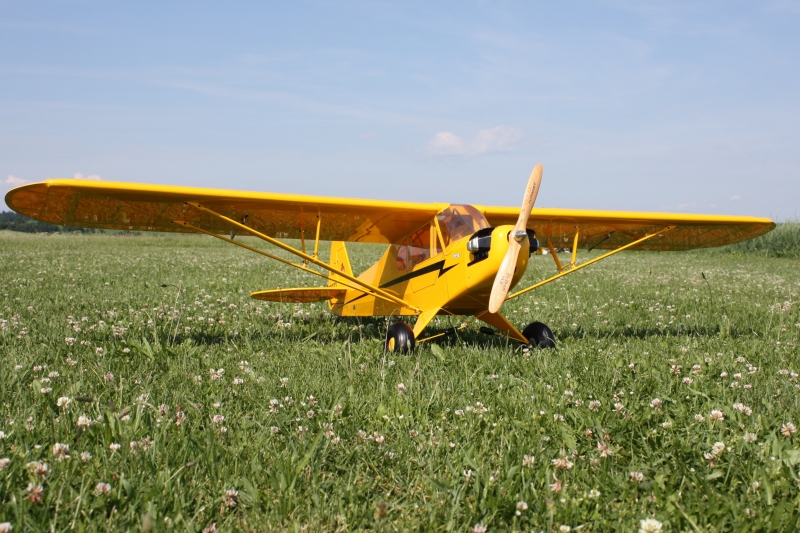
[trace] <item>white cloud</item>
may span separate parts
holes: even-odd
[[[102,178],[98,175],[97,174],[85,176],[81,173],[75,173],[74,178],[75,179],[96,180],[102,180]]]
[[[741,199],[740,195],[737,194],[737,195],[732,196],[730,200],[733,201],[737,201]]]
[[[9,185],[16,186],[22,185],[29,182],[27,180],[13,176],[14,175],[9,175],[7,179],[6,179],[4,183]]]
[[[518,129],[505,126],[498,126],[492,128],[481,130],[474,139],[468,141],[452,132],[438,132],[428,144],[428,150],[435,155],[445,155],[470,156],[509,151],[519,145],[525,138],[524,132]]]

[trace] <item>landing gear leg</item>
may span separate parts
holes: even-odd
[[[530,344],[541,349],[548,348],[556,348],[555,336],[548,326],[540,322],[533,322],[526,326],[522,333],[528,339]]]

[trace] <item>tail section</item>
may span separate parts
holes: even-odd
[[[350,262],[344,242],[340,241],[331,241],[330,264],[335,267],[336,271],[344,273],[353,277],[353,273]],[[330,287],[344,287],[337,282],[344,279],[334,273],[336,272],[331,272],[329,284]]]

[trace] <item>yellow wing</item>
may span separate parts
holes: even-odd
[[[4,199],[10,208],[29,217],[54,224],[82,227],[145,231],[186,232],[192,230],[173,224],[172,220],[184,220],[198,227],[217,233],[228,233],[232,228],[216,218],[185,205],[185,202],[195,202],[235,220],[240,220],[247,215],[246,225],[272,237],[299,238],[302,230],[306,239],[313,240],[316,234],[317,217],[321,215],[320,239],[356,242],[394,243],[429,221],[448,204],[432,204],[236,191],[216,189],[65,179],[52,179],[12,189]]]
[[[677,214],[650,212],[632,212],[534,208],[528,222],[528,227],[534,229],[543,245],[549,237],[554,247],[572,247],[576,229],[579,233],[579,247],[590,249],[615,249],[668,226],[676,226],[673,230],[667,232],[662,236],[646,241],[631,248],[642,250],[685,250],[726,245],[752,238],[766,233],[775,227],[774,221],[764,218],[711,215]],[[482,212],[491,226],[515,223],[519,215],[519,208],[474,206]]]
[[[6,204],[17,212],[38,220],[61,225],[128,230],[189,232],[193,230],[174,224],[172,220],[183,220],[208,231],[226,234],[231,228],[227,224],[186,204],[193,201],[235,220],[240,220],[247,216],[246,224],[259,232],[276,237],[299,238],[302,231],[308,240],[316,235],[317,217],[321,215],[320,239],[354,242],[395,243],[428,221],[449,204],[400,202],[237,191],[228,190],[65,179],[53,179],[12,189],[5,197]],[[580,247],[614,249],[666,226],[677,226],[674,230],[636,246],[635,249],[680,250],[724,245],[755,237],[771,230],[776,225],[769,219],[749,217],[533,208],[528,225],[541,238],[550,238],[555,247],[571,247],[577,227]],[[474,206],[484,214],[491,226],[515,224],[520,208]]]

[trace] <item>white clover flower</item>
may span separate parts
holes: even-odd
[[[43,479],[51,472],[47,464],[38,462],[31,462],[26,465],[29,470],[39,479]]]
[[[110,484],[103,482],[98,482],[95,488],[95,494],[99,496],[102,495],[106,495],[110,494],[111,490],[111,488]]]
[[[402,383],[398,383],[396,386],[397,391],[399,395],[404,395],[407,390],[406,386]]]
[[[523,458],[523,464],[522,462],[523,467],[532,467],[534,464],[535,460],[535,456],[531,455],[524,455]]]
[[[781,433],[783,436],[788,438],[792,436],[797,430],[795,425],[791,422],[786,422],[781,428]]]
[[[524,501],[518,501],[516,505],[516,513],[518,516],[522,514],[522,512],[528,510],[528,504]]]
[[[63,408],[67,406],[71,403],[71,399],[67,397],[59,397],[57,400],[57,406]]]
[[[237,506],[238,502],[238,498],[239,494],[237,490],[233,489],[226,489],[224,499],[225,504],[228,508],[232,508]]]
[[[121,447],[121,445],[117,443],[113,443],[109,445],[109,449],[113,452],[114,452],[118,451]]]
[[[1,523],[0,524],[0,533],[9,533],[13,528],[13,527],[10,522],[3,522]]]
[[[635,472],[630,472],[630,481],[634,483],[639,483],[643,481],[644,477],[642,472],[638,472],[634,471]]]
[[[588,496],[591,499],[596,499],[600,497],[601,496],[601,492],[597,489],[593,489],[589,491]]]
[[[597,448],[600,453],[600,456],[603,458],[609,457],[609,456],[613,455],[613,452],[609,447],[607,443],[601,441],[597,441]]]
[[[588,406],[591,411],[598,411],[601,406],[601,402],[597,400],[593,400],[589,402]]]
[[[640,524],[639,533],[661,533],[663,527],[662,523],[657,520],[652,518],[640,520]]]
[[[714,457],[718,457],[719,456],[723,453],[726,448],[725,444],[719,441],[714,443],[712,447],[711,453]]]
[[[217,414],[219,415],[214,415],[212,419],[213,423],[217,424],[221,424],[225,421],[225,417],[222,415],[221,415]]]
[[[6,468],[10,463],[12,461],[8,458],[1,458],[0,461],[0,470],[2,470]]]
[[[82,428],[89,427],[92,423],[91,419],[90,419],[84,415],[80,415],[77,421],[77,426]]]
[[[552,464],[557,468],[562,469],[570,469],[575,465],[565,457],[560,457],[555,459],[551,460]]]
[[[654,398],[650,403],[650,407],[655,409],[659,409],[662,405],[663,404],[662,400],[658,398]]]
[[[743,435],[743,440],[747,443],[753,443],[757,441],[757,436],[755,433],[747,432]]]
[[[711,411],[709,418],[712,422],[722,422],[725,420],[724,413],[720,410],[715,409]]]
[[[56,442],[52,448],[52,454],[56,456],[59,461],[61,461],[70,457],[68,454],[69,450],[69,445]]]
[[[81,461],[86,462],[92,459],[92,454],[87,451],[83,451],[85,452],[81,452],[80,457]]]

